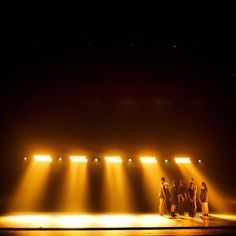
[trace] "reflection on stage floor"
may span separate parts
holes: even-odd
[[[187,215],[174,218],[167,216],[160,216],[156,214],[90,214],[79,214],[39,213],[13,213],[0,217],[0,235],[10,234],[15,235],[35,235],[40,233],[44,235],[65,235],[65,233],[71,235],[80,232],[80,235],[177,235],[197,235],[236,234],[236,215],[216,214],[212,214],[208,217],[203,217],[199,214],[194,218],[188,217]]]

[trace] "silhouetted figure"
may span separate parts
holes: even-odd
[[[197,201],[196,203],[197,197],[197,185],[195,183],[194,178],[191,178],[190,183],[192,183],[194,188],[194,202],[193,200],[194,204],[194,210],[196,213],[197,209]]]
[[[207,186],[205,182],[202,182],[200,191],[199,200],[201,204],[202,215],[204,216],[208,216],[209,211],[208,204],[208,190]]]
[[[171,216],[174,217],[176,216],[176,212],[178,200],[178,191],[175,180],[173,180],[172,183],[172,185],[170,189],[171,203]]]
[[[184,215],[185,205],[186,200],[187,202],[187,197],[186,190],[184,185],[184,181],[182,180],[181,179],[179,184],[178,191],[178,211],[180,215]]]
[[[194,183],[190,182],[190,183],[187,194],[189,203],[189,216],[194,217],[196,212],[195,201],[194,196],[195,198],[195,190]]]
[[[165,205],[165,213],[170,214],[171,208],[171,197],[168,184],[166,181],[164,184],[164,189],[166,198]]]
[[[159,214],[162,216],[164,213],[164,208],[166,200],[166,196],[164,187],[165,181],[165,177],[161,177],[161,183],[159,196],[160,200],[159,205]]]

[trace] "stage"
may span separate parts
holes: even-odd
[[[186,215],[184,216],[178,216],[174,219],[168,216],[160,216],[157,214],[93,214],[89,215],[83,214],[77,215],[79,214],[39,213],[13,213],[0,217],[0,235],[66,235],[74,235],[78,233],[81,235],[177,235],[223,235],[227,234],[236,235],[236,215],[212,214],[208,217],[202,217],[199,213],[195,218],[191,218]]]

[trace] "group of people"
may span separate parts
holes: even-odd
[[[188,188],[185,188],[184,180],[180,180],[178,186],[175,180],[172,181],[172,185],[169,187],[167,181],[166,183],[165,177],[161,177],[161,184],[159,198],[160,196],[159,213],[160,215],[169,214],[174,218],[178,212],[179,215],[183,215],[185,211],[188,211],[190,217],[194,217],[197,211],[197,195],[201,206],[202,216],[208,216],[209,211],[208,206],[208,189],[206,183],[204,182],[201,183],[201,187],[199,193],[193,178],[190,180]]]

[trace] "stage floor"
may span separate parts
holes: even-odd
[[[160,216],[156,214],[103,214],[81,215],[74,214],[42,213],[19,213],[15,214],[11,213],[0,217],[0,235],[70,235],[74,235],[79,232],[80,235],[177,235],[223,235],[227,234],[236,235],[236,215],[212,214],[208,217],[202,217],[198,215],[194,218],[187,217],[187,215],[173,219],[168,216]]]

